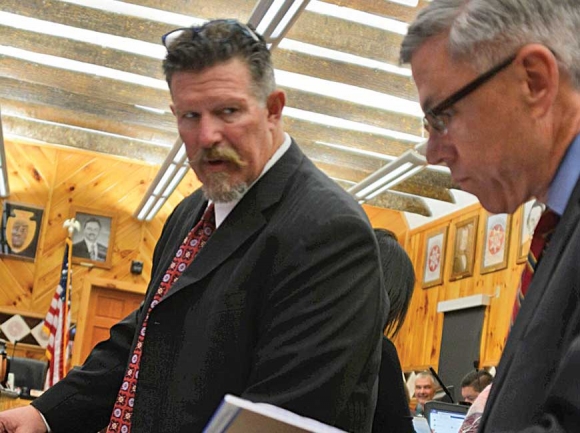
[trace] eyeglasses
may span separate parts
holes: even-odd
[[[231,26],[232,30],[241,30],[243,34],[251,38],[256,42],[260,42],[260,39],[252,29],[246,25],[234,19],[220,19],[216,20],[213,20],[200,27],[192,27],[180,28],[173,30],[162,36],[162,44],[169,50],[172,45],[186,32],[191,32],[191,39],[193,40],[197,34],[199,35],[206,30],[208,24],[212,26],[219,25]]]
[[[511,64],[518,55],[514,54],[464,86],[434,107],[426,111],[423,120],[424,127],[429,133],[433,130],[437,131],[440,135],[446,135],[451,115],[444,112],[456,103],[470,94]]]

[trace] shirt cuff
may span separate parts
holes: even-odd
[[[47,429],[47,433],[52,433],[52,431],[44,415],[39,410],[35,408],[43,421]]]

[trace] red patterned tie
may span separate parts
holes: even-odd
[[[133,353],[115,403],[108,428],[107,433],[119,432],[126,433],[131,432],[131,419],[135,394],[137,385],[140,359],[145,338],[147,324],[151,311],[160,301],[205,244],[215,229],[215,217],[213,203],[207,209],[201,219],[185,238],[166,272],[158,289],[150,305],[140,331],[137,344]]]
[[[526,265],[522,273],[512,313],[511,326],[515,320],[532,279],[534,273],[544,253],[557,224],[560,218],[558,214],[549,209],[546,209],[540,219],[534,232],[529,253],[528,253]]]

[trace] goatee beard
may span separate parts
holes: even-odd
[[[225,173],[214,173],[202,186],[202,190],[206,199],[210,200],[217,203],[225,203],[240,200],[247,191],[248,187],[247,182],[243,182],[233,185],[228,184],[229,175]]]

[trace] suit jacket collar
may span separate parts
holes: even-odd
[[[183,273],[167,294],[164,299],[168,298],[178,291],[200,280],[216,269],[224,261],[235,252],[238,248],[266,225],[267,217],[263,214],[266,210],[280,201],[287,184],[305,157],[295,142],[293,140],[290,148],[274,166],[260,179],[253,186],[231,212],[221,226],[216,230],[188,268]],[[204,200],[198,199],[189,212],[192,216],[185,225],[181,239],[185,237],[188,232],[201,217],[207,204]]]

